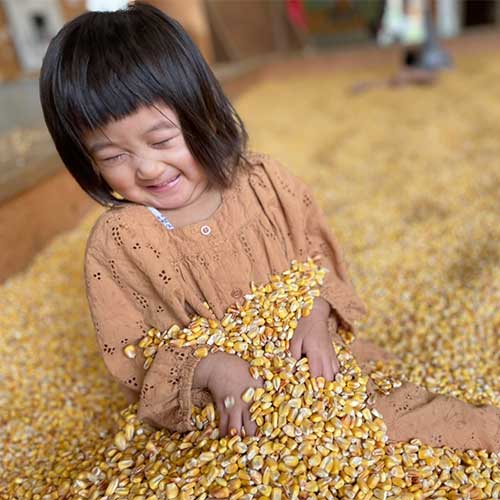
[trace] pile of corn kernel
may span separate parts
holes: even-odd
[[[4,134],[0,134],[0,172],[3,171],[4,175],[11,170],[13,165],[18,166],[22,166],[29,157],[33,158],[37,153],[46,152],[48,141],[50,141],[50,137],[47,131],[39,128],[25,128],[17,127]]]
[[[381,381],[389,373],[477,404],[488,403],[500,407],[500,249],[499,190],[500,124],[500,68],[484,56],[458,62],[454,71],[442,75],[438,84],[431,88],[379,89],[353,98],[347,90],[356,81],[382,76],[365,71],[304,76],[260,83],[236,103],[248,125],[254,148],[272,153],[312,185],[344,249],[356,287],[370,311],[357,332],[400,356],[401,362],[379,367]],[[90,215],[79,228],[54,240],[25,272],[0,287],[0,499],[114,498],[191,498],[189,492],[214,476],[206,498],[223,496],[229,491],[234,498],[289,498],[296,490],[281,487],[291,476],[299,481],[299,498],[321,498],[326,479],[335,478],[335,484],[327,484],[332,498],[409,498],[491,499],[500,497],[500,468],[497,455],[427,447],[417,442],[389,444],[383,438],[371,442],[353,434],[370,421],[365,400],[359,399],[360,418],[342,418],[329,432],[337,436],[311,451],[286,434],[265,447],[262,468],[249,437],[207,444],[215,435],[198,430],[183,438],[152,429],[135,421],[135,406],[128,407],[117,386],[110,379],[99,356],[83,290],[82,263],[86,236],[97,214]],[[363,396],[363,380],[347,349],[337,349],[344,370],[361,384],[353,393]],[[199,426],[214,427],[214,411],[209,407],[194,417]],[[169,465],[181,470],[174,488],[164,481],[172,472]],[[373,436],[385,427],[370,411]],[[218,464],[235,477],[227,484],[216,469]],[[217,462],[221,454],[233,457],[233,463]],[[188,461],[199,452],[200,467]],[[299,126],[297,117],[307,117],[307,127]],[[321,477],[321,467],[331,469],[328,478]],[[256,493],[244,491],[261,480]],[[333,454],[332,445],[344,451]],[[137,493],[128,494],[136,483]]]
[[[193,419],[196,430],[186,435],[153,432],[145,426],[139,425],[133,412],[125,412],[113,441],[98,459],[106,466],[91,470],[79,481],[75,493],[98,499],[101,494],[143,498],[207,498],[303,498],[304,493],[331,499],[350,490],[357,481],[367,489],[380,481],[374,474],[384,468],[381,459],[386,440],[385,428],[380,414],[366,406],[366,378],[347,351],[337,348],[342,370],[332,382],[309,377],[307,359],[296,360],[289,355],[288,346],[300,318],[309,314],[324,274],[312,261],[303,263],[293,262],[291,268],[280,275],[273,275],[269,283],[259,286],[253,284],[242,305],[231,308],[220,322],[197,316],[185,329],[175,325],[164,333],[152,328],[137,344],[130,344],[122,349],[131,358],[138,348],[143,349],[146,369],[150,366],[155,354],[163,345],[196,346],[195,355],[203,358],[210,352],[223,351],[237,355],[249,361],[251,376],[265,380],[262,388],[248,388],[240,397],[250,405],[251,418],[258,424],[257,437],[232,436],[220,439],[213,403],[195,413]],[[383,470],[380,488],[392,486],[392,480],[386,481]],[[373,474],[360,473],[369,469],[373,465]],[[404,476],[400,465],[397,470]]]

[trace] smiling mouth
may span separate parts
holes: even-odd
[[[174,177],[162,183],[154,185],[152,185],[146,186],[149,188],[160,188],[165,187],[173,183],[178,179],[181,174],[179,173]]]

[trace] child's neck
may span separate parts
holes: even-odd
[[[211,217],[212,214],[218,209],[222,202],[222,196],[221,191],[215,188],[205,190],[194,202],[193,202],[186,206],[172,210],[160,210],[160,212],[166,216],[169,221],[173,224],[174,228],[180,228],[187,225],[203,221]]]

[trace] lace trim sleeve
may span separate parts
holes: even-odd
[[[165,427],[172,431],[184,432],[194,429],[191,419],[192,399],[191,395],[194,372],[200,359],[193,355],[195,348],[178,348],[167,346],[157,352],[153,363],[146,374],[140,398],[138,417],[150,424],[160,427]]]
[[[168,347],[158,353],[148,370],[144,368],[145,359],[138,344],[150,328],[154,327],[149,309],[149,298],[145,292],[140,294],[134,280],[140,280],[141,271],[135,267],[122,248],[128,245],[126,226],[121,226],[111,219],[110,223],[99,221],[102,226],[93,231],[86,250],[85,273],[87,297],[100,351],[107,369],[123,390],[129,402],[133,402],[131,390],[139,404],[138,415],[151,423],[173,430],[190,430],[191,387],[194,370],[199,360],[193,354],[191,348],[176,348]],[[178,319],[174,314],[170,317],[167,303],[161,313],[164,324],[175,324]]]
[[[292,244],[295,258],[302,260],[308,257],[317,257],[321,265],[329,270],[325,278],[325,282],[321,288],[321,296],[326,300],[337,315],[342,327],[354,333],[354,321],[361,319],[366,313],[366,308],[356,293],[349,277],[341,248],[330,228],[327,218],[314,198],[311,189],[300,179],[289,172],[278,162],[261,154],[260,157],[272,182],[278,196],[287,221],[289,238]]]
[[[113,272],[117,264],[117,258],[106,259],[103,255],[99,255],[95,249],[87,250],[85,265],[85,271],[87,294],[87,298],[99,348],[106,367],[112,376],[117,381],[129,400],[131,400],[130,390],[134,392],[136,401],[143,381],[144,371],[142,367],[144,360],[140,350],[136,349],[134,358],[125,355],[124,348],[128,345],[137,343],[148,330],[149,326],[145,322],[140,312],[128,298],[121,282],[113,277]]]

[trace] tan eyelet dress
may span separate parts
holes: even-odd
[[[127,358],[122,350],[125,345],[138,341],[151,326],[164,331],[174,323],[185,326],[193,314],[221,319],[227,307],[236,302],[242,302],[251,282],[266,283],[270,274],[286,270],[293,259],[304,260],[309,256],[320,255],[322,265],[330,269],[320,294],[331,304],[332,313],[345,329],[354,331],[354,322],[362,318],[366,310],[350,282],[340,247],[332,233],[326,218],[314,199],[309,188],[274,160],[264,155],[248,152],[249,168],[239,168],[231,187],[223,192],[222,204],[210,218],[201,222],[170,230],[145,206],[133,204],[110,209],[97,220],[88,240],[85,263],[87,294],[98,341],[106,367],[125,393],[130,402],[139,401],[139,417],[150,424],[176,431],[191,431],[190,413],[192,405],[205,405],[212,399],[207,390],[192,390],[193,373],[199,360],[193,354],[193,349],[168,347],[160,350],[146,373],[143,367],[144,359],[140,352],[134,360]],[[374,405],[384,415],[390,439],[399,441],[417,438],[430,445],[500,451],[500,410],[492,407],[474,407],[453,398],[437,395],[411,384],[404,384],[387,396],[376,395]],[[386,359],[391,356],[372,343],[357,338],[350,347],[361,366],[374,359]],[[334,341],[341,341],[332,326]],[[374,385],[368,389],[375,394]]]

